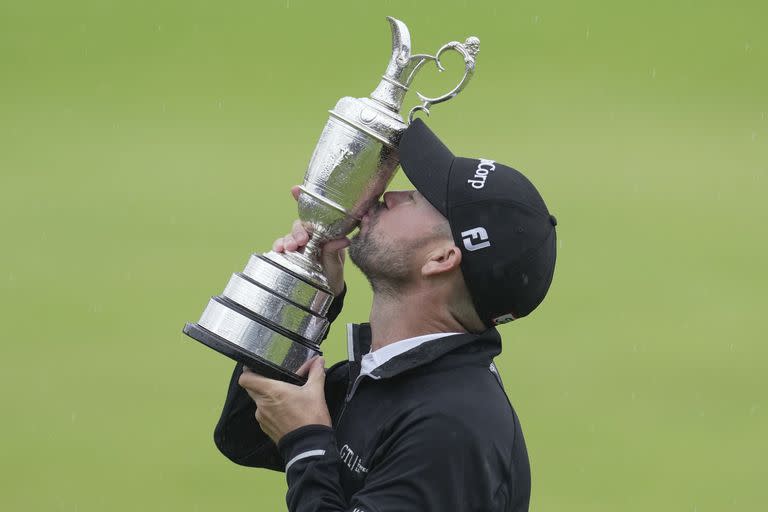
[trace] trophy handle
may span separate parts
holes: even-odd
[[[446,51],[453,50],[461,54],[464,58],[465,68],[464,74],[461,80],[452,90],[445,94],[437,97],[428,97],[423,95],[417,91],[417,95],[422,104],[413,107],[409,112],[408,117],[408,124],[412,123],[414,114],[418,111],[423,111],[429,116],[431,106],[437,104],[447,101],[454,97],[465,88],[468,82],[474,73],[476,57],[479,52],[480,41],[477,37],[471,36],[463,43],[455,41],[450,42],[442,46],[434,56],[430,55],[422,54],[412,56],[411,59],[417,61],[406,83],[410,83],[414,75],[425,62],[430,61],[434,61],[440,73],[445,70],[440,60],[441,55]]]

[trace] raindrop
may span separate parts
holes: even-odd
[[[750,41],[746,41],[745,44],[745,52],[749,52],[752,48]]]
[[[650,74],[652,79],[655,79],[656,77],[656,69],[655,67],[651,69]]]
[[[77,417],[77,413],[73,411],[71,414],[71,423],[75,423]]]
[[[587,28],[586,31],[586,39],[589,40],[590,36],[590,28]]]
[[[758,404],[754,404],[750,407],[749,414],[750,416],[754,416],[760,406]]]
[[[756,140],[757,136],[757,132],[753,131],[751,135],[751,140],[754,142]]]
[[[534,24],[538,24],[540,20],[540,16],[538,15],[536,15],[532,17],[532,23]]]

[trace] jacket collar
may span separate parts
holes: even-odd
[[[469,333],[455,334],[428,341],[398,354],[371,371],[369,375],[374,379],[389,378],[409,370],[429,364],[446,354],[457,350],[473,342],[484,356],[491,359],[501,352],[501,340],[498,332],[495,328],[491,328],[479,334]],[[370,324],[347,324],[348,350],[348,358],[351,363],[355,363],[356,373],[360,371],[360,363],[364,354],[370,352],[372,338]]]

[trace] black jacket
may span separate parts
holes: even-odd
[[[255,404],[237,382],[243,366],[235,366],[222,414],[213,436],[220,451],[236,464],[284,471],[287,465],[287,503],[290,511],[410,512],[443,511],[527,511],[530,497],[530,473],[528,457],[520,423],[502,387],[492,359],[501,352],[501,339],[495,328],[480,334],[457,334],[428,342],[393,358],[359,380],[361,356],[370,350],[371,336],[368,324],[349,325],[349,360],[338,363],[326,372],[326,398],[334,428],[317,425],[302,427],[284,436],[277,447],[261,430],[254,417]],[[341,296],[334,303],[328,316],[332,321],[341,310]]]

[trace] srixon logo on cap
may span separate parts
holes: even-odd
[[[493,318],[492,321],[494,325],[498,325],[510,322],[516,319],[514,315],[511,313],[509,313]]]
[[[475,171],[473,179],[468,179],[467,181],[473,188],[478,189],[484,188],[488,176],[490,172],[495,171],[495,163],[493,160],[481,159]]]

